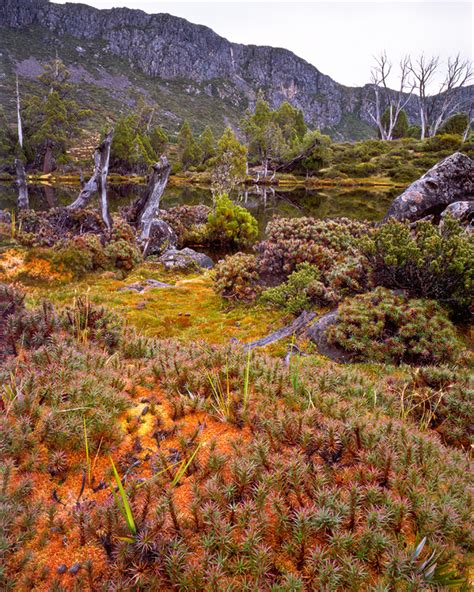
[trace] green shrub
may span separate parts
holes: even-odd
[[[266,290],[262,293],[261,298],[263,303],[281,308],[292,314],[298,314],[305,310],[309,310],[313,305],[314,301],[311,297],[311,284],[319,279],[320,273],[317,267],[313,266],[308,263],[302,263],[297,266],[295,271],[290,274],[287,281],[278,286]]]
[[[214,243],[243,246],[250,244],[258,237],[258,225],[256,220],[246,209],[233,203],[231,199],[224,193],[216,198],[216,203],[214,209],[209,214],[207,222],[206,233],[209,240]]]
[[[419,300],[410,300],[406,297],[380,287],[371,292],[346,300],[339,306],[336,323],[328,328],[327,337],[330,343],[347,351],[357,360],[400,364],[405,363],[417,365],[437,364],[455,361],[460,351],[454,328],[439,305],[433,301]]]
[[[266,233],[267,238],[258,245],[258,262],[261,275],[268,276],[273,280],[286,278],[296,267],[300,263],[306,262],[316,266],[322,271],[330,270],[336,262],[347,256],[350,250],[356,243],[358,238],[367,233],[370,227],[365,223],[344,218],[328,220],[322,220],[303,217],[301,218],[276,218],[270,221],[267,226]]]
[[[432,152],[443,151],[455,151],[460,149],[462,145],[462,136],[455,134],[439,134],[441,135],[436,135],[427,139],[423,147],[424,151]]]
[[[447,216],[442,226],[435,226],[425,221],[419,222],[413,230],[409,224],[391,220],[377,228],[371,236],[364,237],[359,243],[371,266],[374,284],[392,288],[401,288],[407,290],[409,295],[433,299],[450,306],[456,313],[466,314],[472,302],[472,293],[474,282],[474,235],[466,231],[459,222]]]
[[[231,300],[251,301],[256,297],[260,290],[258,282],[259,276],[256,257],[253,255],[241,253],[225,257],[226,258],[218,263],[215,269],[214,283],[216,291],[224,298]]]
[[[104,253],[108,260],[111,267],[113,267],[127,271],[129,271],[135,267],[142,260],[142,256],[136,245],[124,239],[117,239],[119,240],[114,240],[107,243],[104,249]]]

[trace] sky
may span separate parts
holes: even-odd
[[[375,56],[384,50],[395,65],[406,54],[416,57],[422,54],[440,56],[442,64],[459,52],[465,59],[473,59],[473,3],[453,0],[443,0],[419,2],[408,0],[393,2],[382,0],[368,2],[344,1],[289,2],[269,0],[256,2],[252,0],[236,2],[225,0],[210,2],[176,0],[172,2],[153,0],[85,0],[81,3],[101,8],[124,6],[140,9],[150,13],[164,12],[185,18],[191,22],[206,25],[230,41],[247,44],[267,45],[289,49],[340,83],[352,86],[360,86],[370,81],[370,72]],[[396,87],[395,77],[391,82]]]

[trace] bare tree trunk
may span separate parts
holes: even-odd
[[[28,190],[26,178],[25,169],[23,164],[21,160],[17,158],[15,161],[16,172],[18,189],[18,199],[17,203],[19,209],[29,209],[29,203]]]
[[[52,172],[54,167],[54,158],[51,143],[47,141],[44,158],[43,165],[43,173],[48,174]]]
[[[67,207],[70,209],[80,209],[85,207],[90,201],[92,197],[96,192],[100,191],[101,209],[101,213],[104,221],[109,229],[111,226],[111,220],[108,211],[108,203],[106,191],[106,180],[108,173],[111,146],[113,135],[113,129],[106,136],[102,143],[97,147],[94,153],[94,171],[91,177],[84,185],[76,200]]]
[[[100,199],[100,204],[101,216],[109,231],[112,227],[112,219],[110,215],[107,194],[107,178],[109,169],[110,151],[112,136],[111,134],[107,150],[104,150],[101,156],[101,161],[100,170],[98,178],[98,188]]]
[[[140,240],[145,242],[149,239],[152,223],[160,206],[160,200],[168,181],[171,168],[166,156],[161,156],[160,161],[156,163],[152,166],[152,170],[145,194],[134,202],[131,207],[128,217],[130,222],[138,227],[140,234]]]
[[[20,107],[20,100],[19,87],[18,74],[16,77],[16,91],[17,113],[17,120],[18,138],[18,142],[20,146],[20,148],[23,148],[23,136],[22,123]]]

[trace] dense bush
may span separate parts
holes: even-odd
[[[298,314],[305,310],[310,309],[315,302],[311,296],[314,292],[311,285],[318,280],[320,275],[318,268],[307,263],[302,263],[297,266],[295,271],[290,274],[287,281],[278,286],[267,289],[262,294],[261,298],[263,303],[269,305],[281,308],[292,314]]]
[[[216,291],[224,298],[231,300],[236,300],[249,301],[253,300],[260,291],[257,261],[255,255],[240,253],[228,256],[223,260],[218,263],[215,269],[214,282]]]
[[[322,271],[329,270],[337,260],[347,256],[351,249],[356,243],[356,239],[367,233],[369,226],[365,223],[347,219],[322,220],[304,218],[276,218],[269,222],[266,231],[266,239],[258,245],[259,261],[259,267],[262,274],[281,279],[287,277],[296,267],[300,263],[306,262],[316,266]]]
[[[217,197],[214,209],[209,214],[206,227],[206,232],[209,242],[231,245],[244,246],[252,243],[258,237],[258,224],[254,217],[244,208],[233,203],[227,195],[224,194]]]
[[[360,245],[368,259],[373,271],[373,280],[376,285],[381,285],[391,288],[401,288],[407,290],[410,295],[437,300],[452,307],[456,312],[466,314],[472,302],[474,279],[474,235],[468,232],[456,221],[447,217],[443,225],[438,227],[424,221],[417,223],[413,230],[408,224],[392,220],[380,226],[370,235],[360,241]]]
[[[180,248],[197,244],[207,241],[206,224],[211,211],[209,207],[201,204],[199,205],[184,205],[170,208],[160,212],[160,218],[169,224],[175,232],[178,238],[178,245]]]
[[[452,152],[460,149],[462,145],[462,138],[460,135],[447,133],[433,136],[427,139],[424,144],[422,148],[423,150],[428,152],[443,151],[448,151]]]
[[[337,321],[328,328],[327,335],[328,341],[352,354],[354,359],[398,364],[403,363],[419,365],[439,364],[456,360],[460,349],[453,326],[437,303],[423,300],[410,300],[406,296],[397,294],[384,288],[379,287],[373,291],[344,301],[338,308]]]

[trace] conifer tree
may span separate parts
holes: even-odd
[[[231,128],[228,126],[219,140],[217,148],[217,156],[210,161],[212,170],[212,184],[219,193],[224,193],[228,192],[245,179],[246,175],[247,161],[247,148],[239,142]]]
[[[52,172],[57,159],[65,156],[72,139],[80,132],[80,122],[89,115],[91,111],[81,109],[75,100],[70,97],[72,86],[69,82],[69,72],[61,60],[55,59],[44,67],[44,72],[37,78],[41,85],[41,96],[29,96],[25,101],[25,151],[32,160],[38,153],[42,158],[42,168],[45,173]]]
[[[186,171],[191,166],[196,166],[200,163],[201,157],[201,150],[199,145],[193,135],[189,122],[186,119],[183,123],[178,136],[178,151],[180,160],[183,167]]]
[[[216,155],[216,141],[212,129],[208,125],[202,133],[199,138],[199,142],[201,150],[202,158],[202,162],[205,163],[211,158]]]

